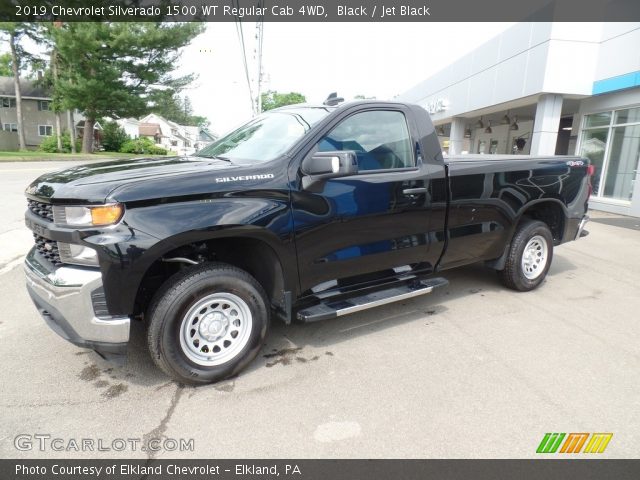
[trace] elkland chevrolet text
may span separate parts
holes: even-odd
[[[36,240],[25,261],[28,290],[39,312],[56,332],[73,343],[111,358],[125,355],[132,320],[146,323],[149,350],[155,363],[172,378],[191,385],[214,382],[240,372],[261,350],[272,316],[285,321],[315,322],[428,293],[448,283],[440,275],[448,269],[481,261],[495,270],[508,288],[529,291],[542,284],[551,263],[554,247],[584,235],[592,169],[587,159],[577,157],[477,156],[444,157],[427,111],[415,105],[392,102],[362,101],[344,104],[296,105],[277,109],[256,118],[192,156],[107,162],[80,166],[41,176],[28,187],[26,221]]]

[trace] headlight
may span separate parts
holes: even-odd
[[[60,257],[60,261],[64,263],[80,265],[95,266],[99,264],[96,250],[82,245],[72,244],[62,242],[58,242],[58,250]]]
[[[124,209],[121,204],[109,204],[111,205],[89,206],[53,206],[54,223],[61,225],[78,226],[83,227],[112,225],[118,222],[122,216]]]

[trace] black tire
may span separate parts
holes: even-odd
[[[224,263],[207,263],[181,271],[168,279],[154,297],[148,311],[148,347],[153,360],[160,369],[179,383],[196,385],[215,382],[237,374],[255,358],[261,348],[269,327],[270,315],[267,297],[261,285],[245,271]],[[189,342],[188,336],[192,318],[187,315],[195,315],[194,325],[202,326],[206,317],[214,318],[216,314],[228,324],[226,330],[240,327],[230,326],[227,318],[212,310],[214,306],[221,312],[225,300],[206,306],[198,313],[194,313],[194,308],[217,295],[223,295],[242,300],[240,311],[250,311],[250,316],[243,325],[250,326],[245,334],[236,335],[244,340],[233,348],[242,348],[222,364],[210,365],[196,362],[200,358],[192,359],[198,355],[215,355],[213,349],[194,352],[199,346],[198,340]],[[223,356],[225,347],[216,345]],[[193,327],[191,336],[200,331]],[[217,322],[215,328],[221,328],[222,322]],[[202,336],[204,350],[207,340]],[[237,315],[236,309],[229,310]],[[205,334],[211,333],[204,327]],[[204,309],[206,314],[200,315]]]
[[[553,236],[548,226],[541,221],[529,220],[523,220],[517,229],[510,244],[504,269],[498,271],[498,276],[506,287],[519,291],[529,291],[538,287],[544,280],[551,265],[553,254]],[[542,242],[546,243],[546,260],[540,263],[530,262],[528,274],[523,268],[523,256],[528,243],[534,239],[534,247],[537,240],[542,250]]]

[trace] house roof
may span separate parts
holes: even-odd
[[[199,137],[198,135],[199,140],[204,141],[214,141],[218,138],[206,128],[200,128],[199,131]]]
[[[26,79],[20,79],[21,93],[23,98],[51,99],[51,97],[45,89],[34,82]],[[0,96],[7,97],[15,97],[14,78],[10,77],[0,76]]]
[[[85,120],[81,120],[76,123],[76,127],[78,128],[82,128],[83,129],[85,124]],[[103,129],[101,125],[98,121],[95,121],[94,126],[94,130],[103,130]]]
[[[139,123],[139,135],[144,136],[154,136],[158,135],[162,136],[162,132],[159,124],[155,123]]]

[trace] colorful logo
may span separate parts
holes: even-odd
[[[536,451],[536,453],[581,453],[603,453],[612,437],[614,433],[568,433],[546,433]],[[558,450],[561,444],[563,445],[558,452]]]

